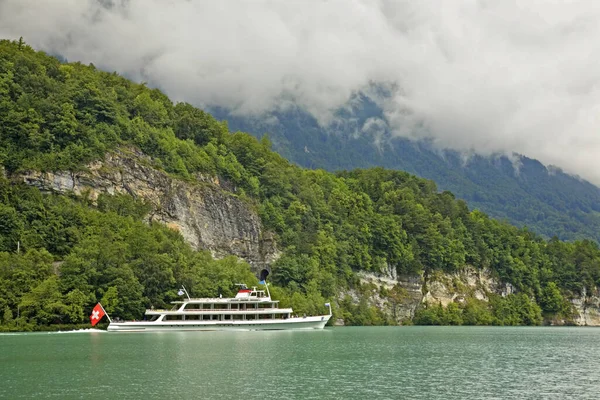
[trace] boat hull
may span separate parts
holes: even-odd
[[[176,321],[176,323],[164,322],[126,321],[128,322],[111,322],[107,329],[110,332],[148,332],[171,331],[224,331],[222,330],[237,331],[266,330],[300,330],[323,329],[330,318],[330,314],[321,316],[292,318],[281,320],[245,321],[200,321],[196,320],[184,321]]]

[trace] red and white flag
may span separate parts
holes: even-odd
[[[94,326],[102,319],[105,314],[104,310],[100,303],[98,303],[94,308],[91,315],[90,314],[90,319],[92,326]]]

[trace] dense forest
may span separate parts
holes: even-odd
[[[331,171],[378,166],[405,171],[435,181],[441,190],[449,190],[459,198],[467,201],[471,209],[478,209],[495,218],[505,220],[516,226],[526,227],[547,238],[555,236],[562,240],[590,239],[600,242],[600,189],[588,182],[566,173],[555,167],[546,167],[538,161],[515,154],[511,159],[502,155],[486,157],[449,150],[442,151],[427,140],[416,141],[395,137],[379,126],[373,130],[365,129],[373,118],[384,120],[383,112],[366,97],[359,97],[352,102],[352,112],[340,112],[334,125],[327,127],[320,126],[312,116],[298,109],[276,112],[261,119],[229,114],[225,109],[214,109],[215,114],[221,118],[227,118],[230,128],[243,130],[260,138],[268,132],[274,150],[288,159],[306,168],[321,168]]]
[[[232,257],[214,261],[207,252],[193,250],[178,233],[146,220],[149,206],[128,196],[101,196],[95,203],[84,197],[45,194],[12,180],[21,171],[83,170],[87,164],[123,146],[135,146],[153,159],[154,167],[193,184],[195,173],[216,176],[229,183],[233,194],[255,206],[266,229],[275,233],[282,256],[272,266],[272,295],[301,313],[324,312],[324,301],[335,301],[335,315],[354,325],[387,324],[396,322],[368,302],[366,297],[357,303],[339,294],[351,288],[361,293],[357,271],[381,272],[390,266],[401,274],[411,274],[458,271],[466,266],[491,270],[498,278],[513,285],[517,292],[504,297],[493,295],[488,303],[472,299],[445,307],[433,304],[419,310],[413,322],[424,324],[540,324],[543,317],[571,317],[569,298],[593,290],[600,282],[600,250],[594,241],[561,242],[557,239],[545,240],[532,232],[492,219],[479,211],[470,211],[466,203],[447,191],[439,191],[434,183],[405,172],[374,168],[335,173],[299,168],[271,150],[269,138],[257,139],[243,132],[230,132],[227,124],[186,103],[173,103],[159,91],[80,63],[63,63],[20,42],[0,41],[0,164],[4,170],[0,182],[0,330],[37,329],[84,323],[93,305],[100,300],[108,312],[123,318],[141,318],[146,307],[161,306],[174,299],[181,283],[195,296],[231,295],[233,282],[256,283],[247,263]],[[391,299],[398,293],[381,293]]]

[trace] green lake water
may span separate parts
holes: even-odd
[[[124,333],[89,332],[16,334],[0,334],[0,398],[13,399],[21,398],[204,399],[471,399],[600,399],[600,328],[455,327],[344,327],[313,331]]]

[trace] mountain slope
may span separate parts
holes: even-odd
[[[19,42],[0,41],[0,305],[3,313],[0,329],[15,329],[14,315],[20,314],[18,326],[40,327],[64,322],[80,323],[98,299],[122,317],[140,318],[145,307],[161,305],[171,299],[182,282],[194,296],[230,290],[238,278],[256,282],[247,263],[222,253],[232,252],[249,260],[268,263],[274,296],[300,313],[313,314],[325,312],[325,300],[336,302],[335,315],[349,324],[401,323],[405,317],[421,323],[486,324],[540,324],[543,318],[570,323],[596,321],[583,315],[597,308],[600,279],[600,249],[593,241],[546,241],[529,231],[492,219],[478,211],[469,211],[466,203],[448,192],[439,192],[434,182],[403,172],[380,168],[360,169],[336,174],[297,167],[271,150],[270,141],[239,132],[231,134],[226,124],[187,103],[173,104],[164,94],[110,73],[77,63],[64,64]],[[171,230],[152,221],[174,222],[186,217],[193,232]],[[274,238],[276,249],[265,249],[264,240]],[[373,283],[383,275],[390,276],[385,285]],[[221,253],[219,262],[202,248]],[[472,276],[477,276],[483,286],[472,287]],[[196,245],[200,251],[194,251],[179,232]],[[409,312],[396,313],[399,306]]]
[[[341,115],[341,123],[325,130],[310,116],[298,110],[279,113],[261,119],[232,116],[222,109],[214,109],[217,116],[228,120],[230,129],[248,132],[260,137],[267,132],[275,151],[301,166],[308,168],[322,168],[332,171],[379,166],[406,171],[428,179],[434,180],[440,189],[452,191],[457,197],[466,200],[472,208],[481,210],[496,218],[505,219],[517,226],[525,226],[546,237],[556,236],[562,240],[571,240],[589,238],[600,242],[600,189],[588,182],[563,172],[558,168],[546,167],[537,161],[517,154],[510,161],[506,156],[488,157],[473,155],[467,158],[455,151],[439,151],[426,141],[416,142],[401,138],[390,138],[388,131],[363,129],[370,118],[381,118],[381,113],[366,100],[362,109],[355,110],[352,117]]]

